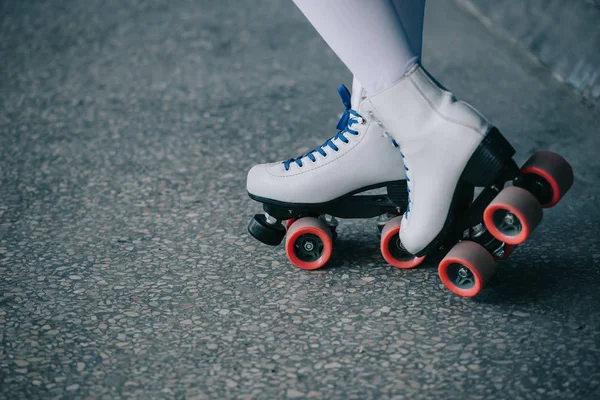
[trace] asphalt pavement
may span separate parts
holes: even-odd
[[[387,266],[379,253],[374,221],[342,221],[332,263],[322,271],[306,272],[290,266],[282,247],[265,247],[246,234],[247,221],[261,208],[245,194],[245,174],[253,164],[293,157],[331,137],[342,106],[335,89],[341,83],[351,84],[351,75],[290,1],[74,0],[60,1],[4,0],[0,6],[0,399],[228,398],[397,399],[600,399],[600,156],[600,110],[551,76],[550,72],[451,1],[430,1],[426,14],[424,65],[459,97],[471,102],[499,127],[517,149],[520,163],[540,148],[559,152],[573,164],[576,182],[561,204],[546,212],[542,226],[506,261],[501,262],[494,280],[474,300],[455,297],[441,285],[434,260],[410,271]],[[352,30],[352,23],[336,21],[341,30]]]

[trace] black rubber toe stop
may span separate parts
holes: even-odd
[[[248,232],[255,238],[261,242],[268,245],[275,246],[279,245],[283,239],[286,233],[286,229],[281,223],[271,224],[267,223],[265,214],[256,214],[251,220],[248,227]]]

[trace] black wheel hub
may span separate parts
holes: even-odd
[[[502,209],[494,212],[492,217],[494,225],[502,234],[512,237],[517,236],[521,232],[523,228],[521,222],[517,216],[511,212],[507,210]]]
[[[514,181],[515,186],[521,187],[527,190],[535,196],[541,204],[545,204],[551,201],[553,196],[553,190],[551,185],[542,177],[538,175],[529,173],[523,175],[518,178]]]
[[[472,288],[475,284],[475,277],[473,273],[464,265],[455,263],[448,266],[447,273],[449,280],[457,287],[461,289],[468,289]]]
[[[296,240],[294,244],[294,253],[301,261],[306,262],[312,262],[318,260],[322,256],[324,249],[324,244],[320,237],[316,235],[311,233],[307,233],[299,236]]]
[[[415,257],[405,249],[402,244],[399,235],[395,234],[393,238],[388,241],[388,249],[390,253],[396,260],[403,261],[410,261]]]

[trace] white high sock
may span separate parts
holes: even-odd
[[[426,0],[392,0],[403,26],[411,47],[415,52],[420,61],[422,58],[423,29],[424,25],[424,13]],[[358,109],[354,107],[355,95],[355,87],[359,88],[361,91],[360,95],[356,95],[356,98],[361,97],[367,97],[368,95],[356,77],[354,78],[352,89],[353,108]]]
[[[401,78],[419,59],[420,51],[415,50],[409,40],[399,12],[410,14],[423,8],[410,3],[423,3],[424,8],[424,0],[399,0],[397,5],[391,0],[293,0],[296,4],[327,43],[361,83],[365,90],[371,94],[377,93],[391,86]],[[418,21],[406,22],[411,33],[422,31],[422,16]],[[413,45],[420,48],[421,39]]]

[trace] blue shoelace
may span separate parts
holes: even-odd
[[[338,146],[332,141],[339,140],[344,143],[348,143],[348,139],[344,136],[347,132],[352,135],[358,135],[358,131],[351,129],[352,125],[360,122],[351,117],[362,118],[355,110],[351,109],[351,92],[342,84],[337,90],[341,98],[345,108],[344,112],[337,124],[336,127],[339,131],[337,134],[326,141],[320,146],[305,154],[295,158],[291,158],[283,162],[285,170],[288,171],[291,163],[295,162],[299,167],[303,167],[302,158],[308,158],[313,162],[317,161],[314,154],[316,151],[324,157],[328,156],[324,147],[328,147],[335,151],[339,150]]]

